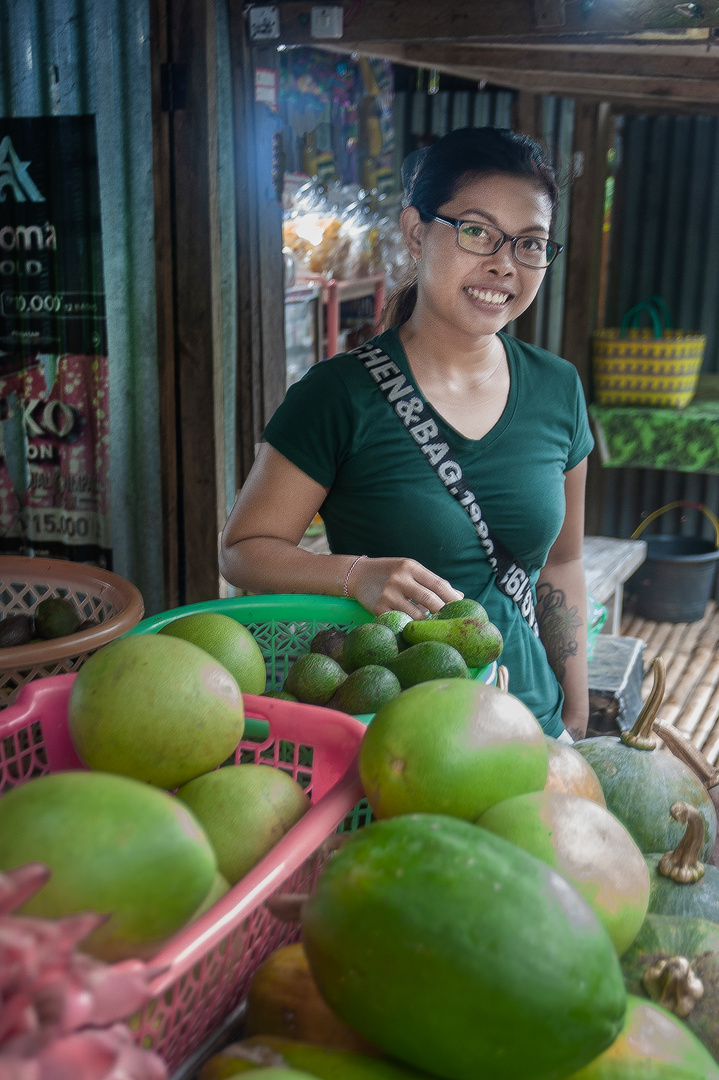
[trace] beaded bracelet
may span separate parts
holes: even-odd
[[[362,560],[369,557],[365,555],[360,555],[354,560],[349,569],[345,578],[343,590],[344,596],[349,598],[348,584],[350,576],[357,563]]]

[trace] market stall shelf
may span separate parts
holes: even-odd
[[[601,460],[604,467],[661,469],[693,473],[719,474],[719,374],[700,375],[697,391],[691,403],[682,409],[626,406],[607,406],[591,405],[589,411],[593,421]]]

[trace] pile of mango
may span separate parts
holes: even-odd
[[[328,707],[353,714],[372,714],[410,686],[440,678],[468,678],[500,656],[503,645],[501,633],[478,602],[467,598],[444,605],[435,615],[415,620],[401,611],[390,611],[347,632],[336,629],[321,630],[312,640],[309,653],[297,659],[288,672],[282,691],[270,695]]]
[[[153,956],[176,931],[202,914],[263,858],[310,807],[310,798],[289,772],[263,764],[235,763],[245,721],[241,687],[231,671],[189,638],[233,649],[233,668],[248,686],[264,687],[265,667],[261,652],[245,627],[220,614],[176,619],[171,632],[124,637],[97,650],[77,673],[68,702],[68,725],[79,767],[33,778],[5,792],[0,800],[0,874],[31,862],[43,863],[53,871],[49,881],[21,908],[21,914],[57,918],[91,910],[108,917],[83,941],[82,950],[107,961]]]
[[[359,772],[375,821],[347,837],[329,858],[312,895],[298,895],[286,917],[297,921],[302,942],[275,952],[256,972],[249,993],[244,1040],[230,1045],[206,1065],[199,1080],[226,1080],[252,1072],[268,1080],[433,1080],[719,1080],[709,1031],[692,1029],[644,988],[631,991],[623,960],[646,925],[654,887],[649,861],[624,825],[606,807],[601,783],[576,749],[546,737],[530,711],[510,693],[472,680],[439,679],[412,686],[377,711],[360,745]]]

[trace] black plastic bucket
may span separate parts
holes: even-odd
[[[697,621],[703,617],[707,603],[713,593],[719,559],[719,550],[712,541],[695,537],[657,535],[641,537],[647,541],[647,559],[624,585],[628,611],[651,621],[677,623]]]

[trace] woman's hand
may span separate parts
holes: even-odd
[[[382,558],[363,558],[352,568],[347,585],[348,593],[376,615],[392,610],[402,611],[414,618],[425,618],[427,614],[436,612],[447,603],[454,600],[462,599],[464,594],[414,560],[405,558],[386,557]]]

